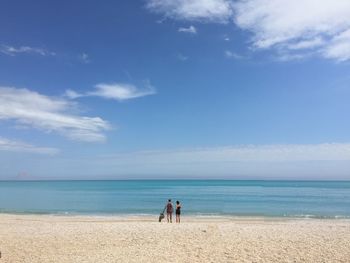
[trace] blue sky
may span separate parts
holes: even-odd
[[[157,178],[328,179],[350,179],[350,102],[350,2],[343,0],[336,2],[307,0],[300,3],[289,0],[145,0],[141,1],[50,1],[3,1],[0,11],[0,129],[0,179],[82,179]]]

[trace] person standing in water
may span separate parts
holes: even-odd
[[[173,206],[171,202],[171,199],[169,199],[167,205],[166,204],[167,216],[167,222],[170,223],[168,222],[172,223],[172,216],[173,210]]]
[[[176,201],[176,223],[180,223],[181,208],[181,205],[179,201]]]

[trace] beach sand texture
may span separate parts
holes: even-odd
[[[350,262],[350,221],[344,220],[293,220],[254,218],[183,218],[183,223],[177,224],[157,223],[157,217],[102,217],[30,215],[0,215],[0,246],[1,254],[0,263],[11,262],[129,262],[313,262]]]

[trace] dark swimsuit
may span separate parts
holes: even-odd
[[[176,209],[176,215],[180,215],[181,213],[181,206],[177,206]]]

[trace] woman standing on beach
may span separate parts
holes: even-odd
[[[181,205],[179,201],[176,201],[176,223],[180,223],[181,208]]]

